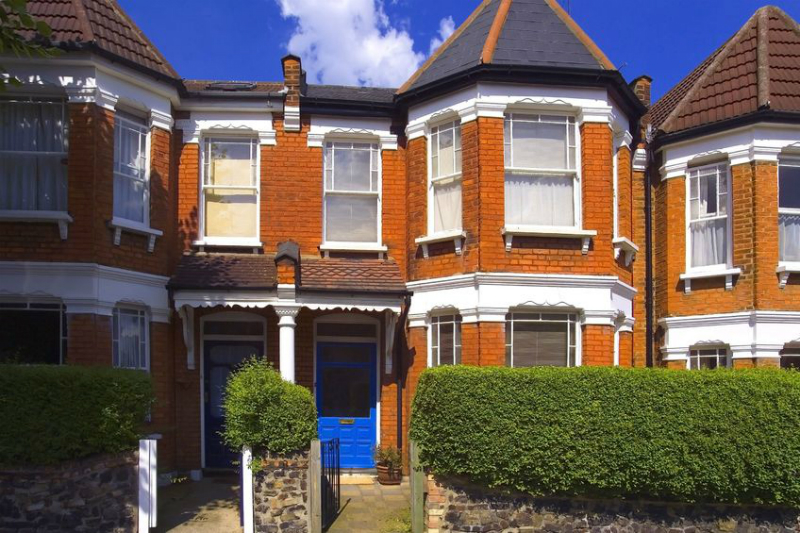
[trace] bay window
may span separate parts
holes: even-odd
[[[800,159],[796,160],[781,160],[779,167],[779,244],[780,248],[779,261],[784,262],[800,262]]]
[[[346,243],[379,244],[380,186],[380,159],[378,145],[374,143],[344,142],[326,142],[324,150],[324,239],[326,243]]]
[[[201,189],[203,216],[203,237],[207,242],[224,244],[251,243],[258,240],[259,201],[258,158],[258,143],[256,138],[205,138],[203,157],[203,177]]]
[[[115,218],[123,219],[145,225],[149,225],[149,188],[147,166],[148,131],[146,121],[138,117],[117,110],[115,118],[114,143],[114,186],[113,213]]]
[[[67,127],[68,121],[66,108],[63,101],[31,99],[27,100],[0,100],[0,210],[19,211],[56,211],[65,212],[67,208]]]
[[[0,364],[62,364],[67,356],[67,320],[64,305],[60,303],[38,302],[0,302],[0,321],[3,325],[0,337]]]
[[[119,368],[149,370],[150,364],[149,359],[148,318],[146,310],[131,308],[115,307],[112,316],[112,336],[113,366]]]
[[[429,234],[433,234],[462,229],[462,195],[461,174],[462,168],[461,127],[459,122],[453,121],[432,128],[430,138],[430,175],[429,212]]]
[[[700,369],[709,369],[724,368],[730,365],[726,348],[706,348],[704,349],[691,349],[688,364],[688,368],[693,370]]]
[[[460,315],[442,315],[431,317],[431,366],[461,364],[461,326],[462,320]]]
[[[547,115],[513,113],[506,115],[504,124],[505,188],[505,225],[525,226],[580,227],[580,188],[578,184],[577,157],[577,129],[574,117]]]
[[[727,163],[696,168],[689,172],[689,225],[688,229],[689,245],[689,268],[728,267],[730,262],[729,209],[729,175]]]
[[[577,337],[578,333],[576,315],[571,313],[545,313],[513,312],[506,315],[506,366],[513,367],[549,366],[572,367],[577,365]]]

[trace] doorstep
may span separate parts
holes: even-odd
[[[369,469],[347,468],[342,468],[340,472],[340,485],[371,485],[375,483],[377,478],[377,470],[373,468]]]

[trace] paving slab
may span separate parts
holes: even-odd
[[[240,483],[238,475],[225,475],[206,477],[196,482],[187,480],[164,487],[159,487],[158,498],[158,525],[155,532],[240,533],[239,500]]]
[[[371,485],[341,485],[341,502],[342,508],[338,517],[330,527],[327,533],[404,533],[403,529],[395,529],[390,525],[398,521],[393,519],[404,515],[410,506],[411,491],[409,482],[405,479],[400,486],[383,486],[374,481]]]

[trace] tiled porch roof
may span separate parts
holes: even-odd
[[[169,287],[174,290],[274,290],[278,285],[274,255],[235,254],[201,254],[183,255],[174,274],[169,283]],[[304,259],[301,263],[299,291],[371,293],[380,294],[405,292],[406,288],[398,264],[393,261],[370,259]]]

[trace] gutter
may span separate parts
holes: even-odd
[[[326,115],[364,117],[393,118],[397,113],[397,108],[394,102],[372,102],[360,100],[337,100],[331,99],[306,97],[301,95],[300,100],[300,106],[304,113]]]

